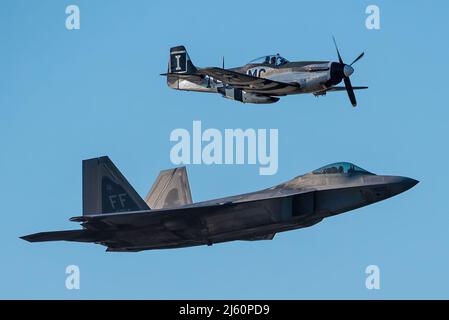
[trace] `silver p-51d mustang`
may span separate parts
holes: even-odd
[[[277,54],[265,56],[251,61],[247,64],[240,67],[225,69],[223,64],[222,68],[216,67],[197,68],[193,64],[184,46],[171,47],[168,72],[161,74],[167,77],[167,83],[169,87],[179,90],[219,93],[224,97],[246,103],[254,103],[261,104],[279,102],[279,97],[294,94],[311,93],[317,96],[324,95],[328,92],[335,91],[347,91],[351,103],[354,107],[357,105],[354,90],[363,89],[368,87],[353,87],[349,78],[354,73],[353,64],[363,57],[363,52],[350,64],[344,63],[334,39],[339,62],[325,61],[297,61],[291,62]],[[345,86],[336,86],[343,81]]]

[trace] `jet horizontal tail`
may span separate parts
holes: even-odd
[[[101,233],[97,232],[94,232],[86,230],[65,230],[67,231],[62,231],[42,232],[28,235],[20,237],[20,238],[29,242],[35,242],[58,241],[67,241],[90,242],[101,241]]]

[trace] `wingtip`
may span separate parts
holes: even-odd
[[[80,223],[88,221],[88,218],[85,216],[78,216],[76,217],[72,217],[68,220],[71,222],[75,222]]]
[[[25,236],[21,236],[18,238],[28,242],[32,242],[30,235],[26,235]]]

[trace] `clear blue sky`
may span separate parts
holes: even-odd
[[[12,1],[2,1],[0,9],[0,169],[1,234],[0,298],[265,298],[449,298],[449,224],[448,185],[449,172],[447,87],[449,46],[447,40],[449,3],[442,1],[259,1],[250,3],[241,1],[81,1]],[[171,167],[169,133],[176,128],[191,128],[193,120],[202,120],[204,127],[225,128],[279,128],[279,170],[275,176],[259,176],[255,166],[189,166],[188,171],[194,200],[198,201],[265,188],[331,162],[349,161],[376,173],[408,176],[422,181],[415,188],[392,199],[329,219],[311,228],[278,234],[273,241],[228,243],[213,246],[129,254],[106,253],[103,246],[62,242],[30,244],[17,237],[40,231],[78,228],[67,219],[81,214],[81,160],[108,154],[140,194],[144,196],[161,169]],[[357,93],[359,108],[352,109],[345,93],[336,93],[320,98],[307,95],[286,97],[274,105],[245,105],[213,95],[179,92],[169,89],[159,74],[166,71],[169,47],[181,44],[186,46],[194,63],[200,66],[220,65],[223,54],[229,67],[240,65],[258,56],[278,52],[290,60],[336,59],[331,35],[336,35],[343,57],[349,62],[364,50],[367,56],[356,64],[352,85],[370,85],[370,90]],[[365,28],[365,7],[373,2],[381,8],[381,31],[370,31]],[[76,263],[81,269],[81,291],[70,291],[65,288],[65,267]],[[81,11],[81,31],[65,30],[65,6],[78,4]],[[368,291],[365,287],[365,266],[377,264],[381,271],[381,291]]]

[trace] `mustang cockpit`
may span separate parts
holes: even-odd
[[[269,55],[261,57],[260,57],[249,62],[249,64],[262,64],[274,66],[280,66],[285,64],[289,62],[289,61],[278,54],[274,55]]]

